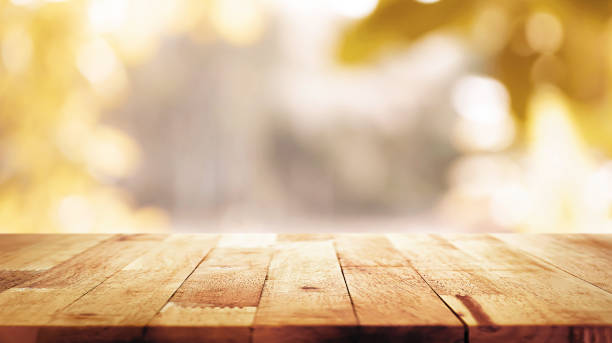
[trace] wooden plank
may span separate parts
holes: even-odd
[[[463,341],[465,330],[462,323],[447,307],[401,254],[391,244],[385,236],[379,235],[337,235],[336,246],[340,262],[360,326],[359,342],[459,342]]]
[[[166,342],[170,343],[183,342],[195,343],[199,342],[213,343],[217,342],[238,343],[248,343],[251,335],[250,328],[257,307],[198,307],[192,308],[182,306],[172,302],[164,307],[147,329],[145,337],[146,342]]]
[[[461,322],[413,269],[404,267],[345,267],[344,272],[349,290],[360,325],[359,342],[463,342],[465,330]]]
[[[299,242],[279,244],[270,264],[268,275],[256,314],[253,338],[253,342],[312,342],[355,338],[357,322],[333,245],[331,241],[303,241]]]
[[[50,239],[56,239],[62,235],[50,234],[1,234],[2,239],[0,241],[0,261],[2,260],[6,253],[14,251],[26,246]]]
[[[25,271],[37,271],[49,269],[65,261],[79,253],[103,241],[112,237],[112,235],[92,235],[88,234],[68,235],[58,235],[36,235],[40,238],[31,241],[26,245],[21,247],[16,251],[12,251],[3,255],[0,259],[0,270]]]
[[[529,256],[522,251],[508,245],[497,239],[487,235],[476,239],[471,235],[461,236],[450,238],[454,245],[471,254],[492,264],[503,262],[503,270],[496,271],[494,281],[500,288],[501,296],[491,296],[489,302],[489,312],[497,311],[502,323],[519,323],[524,327],[518,330],[510,328],[504,331],[515,336],[526,335],[533,340],[540,340],[531,337],[532,332],[553,337],[555,341],[584,342],[578,337],[588,337],[597,342],[610,342],[610,320],[612,320],[612,297],[603,291],[558,269]],[[478,303],[467,297],[460,301],[467,308]],[[535,316],[529,314],[528,307],[539,310],[540,314]],[[525,309],[525,315],[521,317],[521,313],[513,312],[517,307]],[[487,313],[484,307],[480,313]],[[478,314],[477,304],[474,308]]]
[[[88,289],[97,285],[126,265],[158,244],[166,237],[162,235],[120,235],[113,239],[103,242],[42,274],[39,278],[20,286],[24,288],[65,288]]]
[[[335,241],[335,245],[340,263],[342,267],[362,266],[407,267],[410,265],[403,256],[395,250],[386,237],[381,235],[365,234],[345,234],[341,235],[336,235]]]
[[[561,235],[555,234],[541,235],[509,234],[496,234],[494,236],[505,242],[542,259],[572,274],[605,290],[612,293],[612,247],[612,242],[608,241],[605,235]]]
[[[462,325],[440,298],[468,325],[470,342],[532,341],[537,342],[612,342],[612,294],[608,291],[611,260],[612,236],[574,235],[517,236],[513,235],[387,235],[390,241],[376,235],[287,234],[250,235],[235,234],[223,236],[199,266],[193,270],[216,240],[208,236],[121,235],[117,236],[37,235],[0,237],[0,343],[30,343],[140,341],[161,342],[291,342],[348,340],[365,342],[394,341],[462,341]]]
[[[2,234],[0,242],[0,269],[9,269],[4,267],[5,262],[17,256],[27,255],[30,249],[29,248],[33,246],[52,242],[54,241],[66,239],[66,235],[46,234]]]
[[[38,271],[30,271],[0,270],[0,292],[13,287],[19,284],[23,283],[36,277],[42,272]]]
[[[51,234],[2,234],[0,241],[0,292],[32,279],[40,275],[43,269],[47,269],[60,261],[56,261],[46,261],[53,258],[59,247],[74,239],[72,236]],[[69,246],[65,255],[75,254],[84,249],[75,251]]]
[[[38,328],[50,322],[56,312],[66,307],[138,257],[156,245],[164,236],[144,235],[120,235],[111,239],[104,241],[60,264],[42,273],[37,277],[24,283],[0,293],[0,338],[7,340],[11,337],[19,338],[18,342],[28,342],[28,339],[36,339]],[[17,336],[16,332],[22,333]]]
[[[132,341],[142,336],[143,328],[165,304],[216,243],[218,239],[216,235],[172,235],[157,244],[144,254],[136,259],[73,303],[54,314],[48,328],[43,329],[46,337],[53,337],[53,342],[66,340],[75,341],[80,339],[91,341],[92,331],[98,333],[95,342]],[[99,327],[106,327],[101,336]],[[121,301],[112,301],[112,299],[121,299]]]
[[[22,235],[3,235],[2,243],[2,251],[0,254],[0,292],[13,287],[30,280],[42,274],[43,271],[51,268],[65,261],[88,248],[93,246],[104,240],[109,239],[112,235],[67,235],[51,234],[49,235],[38,234],[34,235],[23,235],[23,239],[20,239]],[[6,242],[11,242],[7,245],[6,246]]]
[[[227,247],[223,248],[215,248],[211,254],[207,258],[202,267],[222,267],[226,268],[237,267],[241,267],[255,269],[267,269],[272,252],[272,248],[238,248]]]
[[[199,270],[191,276],[186,284],[177,293],[172,300],[176,305],[180,305],[184,307],[200,308],[211,307],[256,307],[258,303],[261,291],[266,275],[266,269],[256,269],[235,267],[229,268],[206,267]]]
[[[408,235],[393,235],[390,240],[412,263],[418,271],[453,310],[468,324],[470,342],[522,341],[545,342],[576,342],[577,337],[589,337],[594,341],[606,341],[609,337],[609,326],[612,321],[612,297],[609,293],[557,269],[534,259],[492,237],[484,235],[462,235],[441,237],[433,235],[412,236]]]
[[[175,342],[179,341],[200,342],[248,342],[250,335],[250,330],[265,277],[265,270],[252,270],[234,267],[227,270],[212,267],[200,270],[189,278],[173,298],[151,322],[147,329],[146,341],[159,342]]]
[[[251,328],[267,272],[267,268],[273,251],[271,247],[274,237],[264,235],[255,237],[240,237],[236,235],[224,235],[217,248],[213,249],[206,259],[183,284],[172,298],[147,326],[146,340],[152,342],[248,342],[251,335]]]

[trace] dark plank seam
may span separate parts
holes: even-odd
[[[71,302],[62,308],[57,310],[55,313],[58,313],[66,309],[72,305],[105,282],[121,270],[121,268],[120,268],[114,272],[99,283],[94,286],[88,290]],[[87,249],[65,261],[63,262],[66,262],[86,252],[91,249],[95,248],[96,247],[100,244],[104,243],[109,240],[113,239],[117,237],[123,236],[122,234],[118,234],[110,237],[106,240],[104,240],[97,244]]]
[[[106,239],[101,241],[94,245],[74,255],[68,259],[50,268],[44,270],[38,275],[23,281],[18,284],[14,285],[13,286],[2,291],[2,292],[7,290],[11,288],[18,288],[23,284],[28,283],[34,279],[40,276],[44,273],[50,270],[59,265],[67,262],[74,258],[78,257],[79,256],[87,251],[96,247],[99,245],[111,240],[121,235],[115,234]],[[52,252],[45,256],[47,256],[53,254],[53,252]],[[97,284],[94,288],[98,286]],[[87,291],[88,292],[91,290]]]
[[[355,308],[355,307],[345,276],[344,272],[337,249],[335,238],[334,238],[333,242],[334,252],[335,252],[342,275],[343,279],[349,298],[351,305],[357,324],[358,327],[361,327],[361,324]]]
[[[425,283],[440,300],[462,324],[464,329],[464,343],[469,343],[469,327],[467,324],[448,303],[444,301],[444,300],[427,281],[421,274],[413,265],[411,261],[402,254],[399,250],[394,248],[399,254],[401,258],[403,258],[409,265]],[[385,235],[385,239],[389,240]],[[394,245],[390,242],[391,246]]]
[[[36,278],[40,276],[44,273],[52,269],[57,266],[66,262],[72,259],[101,244],[111,240],[120,235],[118,234],[114,234],[107,238],[88,248],[87,248],[80,252],[72,256],[66,260],[59,263],[50,268],[45,269],[40,271],[38,275],[33,276],[14,285],[10,287],[0,291],[1,293],[12,288],[19,288],[23,284],[27,283]],[[53,254],[53,252],[51,252],[44,257],[49,256]],[[56,235],[63,235],[61,234],[53,234]]]
[[[598,246],[599,248],[609,250],[607,249],[612,249],[612,244],[610,244],[606,241],[598,240],[597,237],[606,237],[610,235],[606,234],[583,234],[582,237],[587,239],[587,240],[593,244]],[[557,235],[560,237],[564,237],[566,235]]]
[[[270,255],[270,257],[267,264],[266,271],[266,275],[264,281],[262,285],[254,315],[253,316],[253,321],[250,326],[249,329],[249,343],[253,343],[255,326],[254,328],[254,326],[258,311],[259,311],[259,304],[260,304],[265,287],[268,280],[270,267],[272,261],[277,251],[276,246],[276,240],[275,242],[275,246]]]
[[[194,268],[168,298],[164,304],[156,311],[142,328],[142,340],[145,341],[148,329],[151,322],[155,317],[167,304],[174,296],[178,290],[182,287],[185,282],[206,259],[216,247],[220,238],[219,234],[214,246],[208,250],[208,251],[200,260]]]
[[[612,294],[611,292],[595,284],[576,275],[549,261],[545,258],[543,258],[524,249],[514,243],[510,243],[502,240],[492,235],[488,234],[486,235],[490,237],[516,249],[518,249],[529,256],[537,260],[542,262],[570,275],[571,276],[576,278],[588,284],[606,292],[607,293]]]

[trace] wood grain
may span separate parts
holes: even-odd
[[[33,279],[12,287],[0,293],[0,342],[35,342],[40,326],[45,326],[52,320],[55,313],[69,305],[111,276],[153,246],[161,237],[148,235],[134,236],[120,235],[102,242],[84,251],[70,259],[42,273]],[[19,327],[19,335],[14,334],[14,327]]]
[[[336,244],[341,265],[360,326],[359,338],[361,342],[403,342],[407,340],[414,342],[462,342],[464,338],[464,328],[462,323],[444,304],[437,295],[408,262],[391,244],[386,237],[378,235],[337,235]]]
[[[360,325],[360,342],[403,342],[407,340],[411,342],[463,342],[464,336],[464,329],[463,325],[413,269],[405,267],[388,267],[384,268],[366,267],[346,267],[344,272],[350,293]]]
[[[47,234],[1,234],[2,239],[0,242],[0,260],[4,260],[8,256],[14,255],[14,252],[25,247],[30,246],[37,243],[43,241],[47,241],[62,238],[63,235]]]
[[[42,272],[36,271],[2,270],[0,273],[0,292],[32,279],[38,276]]]
[[[270,264],[267,278],[255,318],[253,342],[311,342],[335,339],[354,339],[357,322],[332,241],[300,241],[296,242],[279,244]]]
[[[146,337],[148,341],[159,342],[175,342],[179,341],[196,342],[248,342],[251,335],[251,328],[262,289],[263,288],[272,251],[269,247],[274,241],[275,237],[270,235],[252,236],[247,239],[233,235],[223,237],[217,246],[197,268],[149,325]]]
[[[606,341],[612,316],[612,298],[610,294],[571,275],[530,257],[492,237],[484,235],[461,235],[442,237],[430,235],[414,237],[395,234],[392,240],[396,246],[413,264],[445,302],[469,325],[469,342],[489,342],[515,340],[523,342],[575,342],[575,337],[572,332],[584,332],[595,341]]]
[[[104,240],[109,239],[112,235],[75,235],[37,234],[35,235],[24,235],[23,240],[21,235],[11,235],[0,244],[0,270],[8,270],[37,271],[49,269],[94,245]]]
[[[406,267],[410,265],[403,256],[396,250],[393,247],[386,237],[380,235],[366,234],[354,234],[350,235],[336,235],[335,244],[340,262],[342,267],[364,266],[401,267]]]
[[[135,235],[0,235],[0,343],[157,342],[462,342],[467,337],[470,342],[612,342],[612,294],[610,287],[612,264],[612,235],[538,235],[326,234]]]
[[[612,250],[612,243],[603,235],[560,235],[556,234],[540,235],[499,234],[495,237],[548,262],[572,274],[605,290],[612,293]]]
[[[68,306],[55,313],[49,324],[60,328],[46,331],[45,335],[58,339],[71,335],[74,327],[79,327],[82,337],[88,337],[90,328],[105,327],[104,337],[95,341],[100,342],[115,342],[120,340],[131,341],[141,336],[144,327],[167,302],[174,293],[215,244],[218,239],[215,235],[173,235],[161,241],[145,253],[127,265],[90,291]],[[109,303],[107,299],[123,299],[123,301]],[[72,329],[64,329],[67,325]],[[130,328],[129,332],[124,328]]]

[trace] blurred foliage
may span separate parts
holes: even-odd
[[[525,119],[528,105],[538,85],[551,84],[559,88],[569,99],[569,104],[578,126],[589,143],[612,155],[612,104],[611,100],[612,62],[612,2],[605,0],[443,0],[439,1],[381,0],[377,8],[372,14],[348,28],[338,48],[338,56],[342,62],[350,64],[371,62],[389,52],[411,43],[432,32],[443,32],[463,38],[468,49],[474,52],[482,63],[482,70],[477,71],[500,80],[507,88],[510,94],[513,113],[520,123]]]
[[[395,125],[394,130],[372,130],[370,126],[339,126],[310,135],[286,125],[270,126],[270,160],[277,159],[275,167],[289,195],[301,194],[318,213],[331,209],[341,213],[365,212],[369,209],[402,213],[406,204],[413,208],[435,202],[444,177],[456,151],[445,148],[456,131],[473,146],[453,141],[463,155],[450,171],[450,191],[442,198],[453,215],[471,213],[478,221],[486,216],[483,203],[503,227],[533,230],[574,230],[597,227],[604,231],[612,229],[612,161],[606,162],[583,147],[583,136],[587,142],[612,156],[612,23],[612,5],[609,1],[547,0],[381,0],[371,15],[377,0],[362,2],[331,2],[321,0],[312,4],[331,22],[349,25],[338,47],[338,59],[347,64],[369,63],[403,48],[433,32],[459,37],[472,58],[469,73],[490,75],[462,77],[454,86],[451,102],[459,117],[449,111],[434,116],[424,115],[413,125],[422,131],[434,132],[438,121],[448,130],[425,139],[394,121],[404,114],[400,108],[394,116],[385,100],[375,95],[361,103],[353,100],[365,91],[361,86],[339,100],[353,103],[346,112],[360,120],[353,109],[372,101],[364,113],[380,107],[380,127]],[[120,187],[139,167],[141,149],[131,136],[105,123],[102,113],[110,112],[128,98],[137,80],[130,78],[133,68],[157,56],[165,37],[183,35],[202,45],[220,40],[236,47],[253,45],[276,26],[269,24],[274,7],[281,16],[305,10],[286,1],[254,0],[0,0],[0,231],[34,232],[39,231],[89,232],[104,231],[147,231],[167,228],[167,218],[161,209],[136,206]],[[222,121],[242,135],[254,126],[241,115],[233,122],[226,114]],[[323,111],[307,106],[300,119],[322,116]],[[303,107],[321,93],[295,88],[305,93]],[[303,41],[292,36],[285,44],[296,52]],[[319,56],[328,51],[303,45],[304,53]],[[330,98],[336,98],[346,86],[329,87]],[[325,85],[333,77],[326,68],[318,76]],[[323,18],[314,13],[306,22],[310,25]],[[380,85],[366,79],[373,90],[389,80],[380,78]],[[242,69],[235,69],[236,80],[245,81]],[[525,149],[511,145],[526,137]],[[271,49],[265,39],[257,49]],[[387,99],[403,98],[402,87],[397,94]],[[425,158],[440,163],[414,163]],[[233,76],[221,72],[220,81]],[[399,82],[416,82],[409,76]],[[404,67],[400,63],[389,75]],[[471,211],[457,206],[472,205]]]
[[[133,208],[127,197],[114,183],[133,168],[137,158],[137,146],[124,133],[100,123],[99,119],[102,109],[114,101],[91,88],[78,66],[79,48],[92,39],[87,27],[87,3],[83,1],[45,3],[34,1],[0,1],[0,232],[50,232],[57,231],[80,232],[157,230],[164,227],[166,216],[156,208]]]
[[[106,124],[102,114],[114,110],[125,101],[131,90],[129,68],[144,63],[157,53],[164,36],[183,35],[201,44],[218,38],[235,45],[248,45],[254,43],[264,31],[263,5],[257,1],[245,0],[227,1],[201,0],[0,0],[0,232],[47,232],[152,231],[168,229],[168,217],[162,209],[148,206],[138,207],[122,187],[122,182],[140,168],[141,150],[134,138],[116,127]]]

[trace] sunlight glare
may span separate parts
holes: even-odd
[[[89,42],[80,47],[77,54],[77,66],[82,75],[93,84],[98,84],[103,82],[109,78],[117,67],[119,62],[113,50],[110,46],[104,39],[99,38],[90,42]]]
[[[14,27],[4,34],[1,43],[1,53],[2,61],[9,73],[13,74],[17,74],[25,71],[29,64],[32,56],[33,45],[29,34],[23,27]]]
[[[347,17],[356,19],[363,18],[371,14],[376,8],[378,4],[378,0],[332,0],[330,4],[332,8],[336,13]]]
[[[507,91],[503,84],[493,78],[482,76],[471,75],[462,78],[456,83],[452,91],[452,103],[458,114],[468,120],[478,123],[498,123],[504,120],[509,114],[509,96]]]
[[[126,19],[127,1],[125,0],[93,0],[90,4],[88,11],[88,17],[91,25],[94,31],[103,33],[116,31],[121,28]]]
[[[262,34],[264,26],[264,18],[261,10],[254,0],[215,0],[210,11],[212,25],[222,37],[231,43],[239,45],[246,45],[254,43]]]

